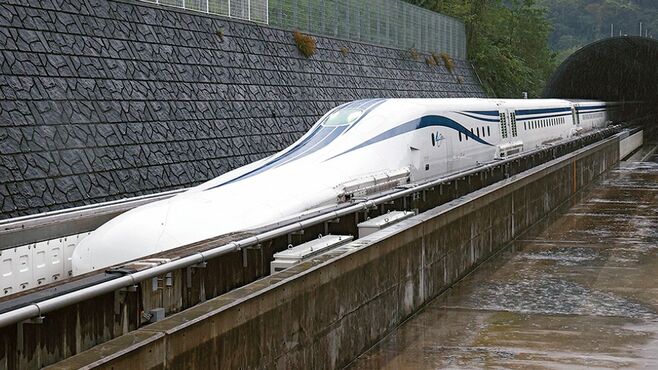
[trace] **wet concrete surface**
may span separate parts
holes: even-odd
[[[658,154],[643,162],[623,162],[606,177],[589,189],[580,201],[537,233],[525,236],[512,247],[486,263],[447,292],[432,302],[381,342],[357,359],[350,367],[354,369],[513,368],[658,368]]]

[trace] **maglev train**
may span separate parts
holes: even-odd
[[[129,261],[228,233],[251,230],[271,224],[376,192],[462,170],[538,148],[609,124],[611,105],[600,101],[465,99],[371,99],[346,103],[328,112],[300,139],[279,153],[227,173],[171,198],[138,207],[118,216],[100,227],[79,243],[72,256],[73,274],[79,274]]]

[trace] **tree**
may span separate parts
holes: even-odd
[[[407,0],[411,3],[461,19],[467,27],[467,45],[470,59],[474,62],[475,67],[484,84],[484,88],[492,95],[502,97],[520,97],[524,90],[532,96],[538,96],[542,89],[546,79],[555,67],[555,55],[548,47],[548,38],[551,28],[546,18],[545,10],[537,5],[535,0],[511,0],[504,3],[500,0]]]

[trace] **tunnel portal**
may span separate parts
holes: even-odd
[[[586,46],[576,52],[566,59],[556,70],[550,78],[543,93],[543,98],[584,99],[590,99],[621,102],[641,102],[641,104],[632,104],[633,115],[658,116],[658,41],[653,39],[634,36],[625,36],[605,39]],[[627,108],[625,114],[630,114]]]

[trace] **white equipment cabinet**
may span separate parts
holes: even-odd
[[[357,225],[359,232],[359,238],[361,238],[371,234],[377,231],[415,215],[415,212],[411,211],[393,211],[369,220],[362,222]]]
[[[353,240],[352,235],[327,235],[286,250],[273,255],[274,259],[271,263],[271,273],[273,274],[286,269],[302,261],[310,258],[321,253],[347,243]]]

